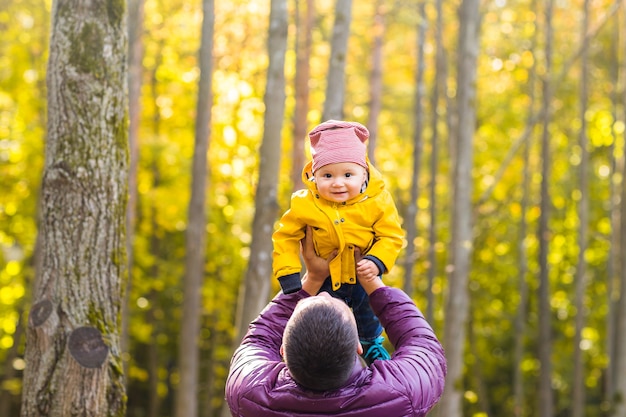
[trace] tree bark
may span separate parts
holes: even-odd
[[[455,162],[452,231],[451,251],[452,263],[448,286],[448,297],[445,308],[446,318],[444,337],[448,362],[448,372],[441,407],[441,415],[448,417],[460,417],[464,414],[462,410],[464,357],[469,311],[468,278],[470,267],[470,256],[473,244],[472,227],[472,205],[471,201],[472,191],[473,138],[476,126],[476,94],[475,87],[479,46],[480,13],[478,0],[463,0],[459,12],[460,25],[459,34],[459,52],[457,76],[457,108],[458,122],[456,134],[456,158]]]
[[[302,170],[305,163],[305,146],[308,127],[309,95],[310,65],[309,58],[311,54],[313,20],[314,4],[313,0],[307,0],[303,2],[296,0],[295,4],[297,24],[296,25],[296,72],[294,89],[295,93],[294,128],[291,175],[292,187],[294,191],[304,187],[301,177]],[[303,12],[300,8],[301,2],[306,8]]]
[[[122,325],[121,348],[125,356],[129,351],[129,309],[130,295],[132,290],[133,276],[134,252],[133,245],[135,233],[137,198],[137,184],[139,153],[139,129],[141,113],[141,93],[143,65],[143,40],[144,0],[128,0],[128,71],[129,131],[128,135],[129,149],[128,198],[126,225],[126,243],[128,271],[125,294],[122,306]],[[125,374],[128,367],[128,359],[124,359]]]
[[[335,17],[331,46],[331,53],[327,78],[326,95],[322,119],[322,122],[330,119],[343,120],[343,108],[345,92],[345,70],[348,40],[350,32],[352,0],[336,0]]]
[[[615,352],[615,362],[613,366],[614,378],[614,392],[612,398],[612,417],[626,417],[626,378],[622,377],[626,374],[626,256],[621,255],[621,260],[619,277],[619,297],[616,307]],[[626,247],[626,184],[624,180],[626,177],[626,155],[622,155],[622,172],[620,208],[620,253],[623,254]],[[622,101],[623,117],[626,121],[626,89],[622,88]],[[621,69],[626,75],[626,61],[622,60]],[[622,33],[626,32],[622,24]]]
[[[419,184],[423,146],[424,114],[424,107],[423,103],[425,90],[424,79],[425,68],[424,55],[427,19],[425,5],[425,1],[420,1],[418,7],[419,14],[416,43],[417,51],[414,100],[413,107],[413,117],[415,121],[413,136],[412,173],[409,202],[408,201],[405,223],[407,245],[405,249],[404,270],[404,282],[403,289],[412,298],[414,289],[413,276],[414,265],[418,257],[415,248],[415,240],[418,234],[417,227],[417,221],[419,190]]]
[[[615,384],[613,367],[615,363],[616,317],[616,297],[618,288],[620,253],[620,215],[619,211],[620,203],[619,188],[617,180],[618,174],[618,158],[615,153],[618,136],[616,130],[612,129],[612,142],[607,151],[610,167],[610,203],[608,211],[611,221],[610,233],[607,237],[610,243],[607,261],[607,299],[606,338],[605,349],[608,360],[607,365],[604,369],[604,381],[605,387],[603,400],[604,404],[603,408],[610,409],[612,403]],[[620,62],[619,58],[620,21],[619,17],[614,20],[612,35],[611,60],[611,77],[614,87],[611,98],[613,120],[618,120],[618,110],[620,101],[619,92]]]
[[[369,77],[370,97],[369,111],[367,125],[370,134],[367,145],[369,159],[372,164],[376,166],[376,156],[375,152],[377,143],[378,131],[378,121],[382,108],[383,82],[383,48],[385,28],[385,20],[383,4],[383,0],[377,0],[376,2],[373,28],[374,32],[374,37],[371,58],[372,65]]]
[[[573,362],[573,368],[571,417],[583,417],[584,415],[586,393],[585,388],[584,354],[581,348],[582,334],[586,319],[585,296],[587,281],[587,269],[585,254],[588,246],[589,198],[589,181],[588,174],[589,157],[586,114],[588,109],[588,83],[589,79],[588,42],[586,35],[588,30],[589,12],[589,0],[584,0],[583,4],[581,34],[582,43],[581,70],[579,98],[580,102],[580,121],[581,125],[579,133],[580,161],[579,170],[579,184],[580,198],[578,202],[578,253],[577,266],[574,279],[575,285],[575,305],[576,309],[575,324],[575,332],[573,344],[574,351]]]
[[[41,194],[41,266],[38,270],[28,327],[25,357],[27,364],[23,379],[22,416],[67,416],[72,415],[119,416],[125,413],[125,393],[120,344],[120,315],[123,283],[126,273],[125,216],[127,197],[128,144],[127,139],[128,116],[126,110],[126,3],[111,1],[80,4],[65,0],[59,0],[53,3],[48,80],[48,125],[45,162]]]
[[[200,365],[199,354],[200,320],[202,312],[201,297],[205,267],[207,210],[206,205],[207,171],[207,157],[210,139],[211,114],[213,97],[212,92],[212,64],[214,19],[214,0],[203,0],[202,5],[203,17],[199,55],[200,75],[196,111],[195,136],[191,181],[191,195],[188,210],[188,223],[186,231],[186,256],[183,292],[183,309],[179,342],[178,361],[180,380],[177,392],[175,417],[196,417],[198,413],[198,378]]]
[[[430,323],[434,323],[434,307],[435,303],[433,287],[437,271],[437,211],[438,207],[437,190],[439,167],[440,134],[439,127],[440,115],[439,117],[440,97],[446,97],[447,73],[447,61],[445,48],[443,44],[443,15],[442,6],[443,0],[436,0],[435,4],[436,10],[435,39],[436,50],[435,61],[435,78],[431,98],[431,120],[432,130],[430,164],[429,211],[430,218],[429,222],[428,273],[428,283],[426,292],[427,302],[426,317]]]
[[[234,341],[237,346],[245,333],[249,324],[268,302],[272,275],[272,242],[271,238],[274,223],[278,215],[277,192],[281,150],[281,138],[285,106],[285,79],[284,70],[287,41],[287,0],[271,0],[270,25],[268,44],[269,64],[264,102],[266,110],[264,123],[265,127],[260,152],[259,178],[255,198],[255,215],[253,220],[252,239],[248,268],[243,282],[238,304],[237,323],[238,333]]]
[[[514,324],[515,332],[514,340],[513,373],[513,417],[521,417],[525,415],[526,402],[524,396],[524,380],[522,366],[527,329],[529,288],[527,278],[529,268],[527,244],[528,238],[528,224],[527,215],[530,203],[531,189],[531,172],[530,165],[531,143],[524,140],[522,183],[522,198],[520,204],[520,219],[518,245],[519,268],[518,275],[519,302]],[[528,116],[525,129],[529,137],[536,123],[534,112],[535,103],[536,67],[535,59],[529,71],[528,80],[528,95],[529,99]],[[530,52],[534,53],[536,45],[536,36],[533,36]],[[534,0],[531,7],[536,7]],[[537,25],[535,20],[535,30]]]

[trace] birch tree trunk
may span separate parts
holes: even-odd
[[[528,266],[528,253],[527,249],[528,233],[528,223],[527,216],[531,194],[531,171],[530,166],[531,142],[524,140],[522,183],[522,198],[520,204],[520,219],[518,245],[519,268],[518,275],[519,302],[514,324],[515,332],[514,341],[513,380],[513,417],[521,417],[525,415],[526,405],[524,391],[524,381],[522,367],[527,328],[528,312],[527,306],[529,295],[529,287],[527,282]],[[528,83],[529,110],[525,129],[530,137],[535,125],[535,109],[536,59],[529,70]],[[536,36],[533,36],[530,51],[535,54]],[[535,20],[535,33],[537,33],[537,24]],[[534,0],[531,7],[537,7]]]
[[[128,198],[126,225],[126,242],[128,273],[124,300],[122,306],[122,331],[121,344],[122,352],[127,353],[129,349],[129,298],[132,290],[133,278],[134,251],[133,247],[136,219],[137,184],[139,153],[139,129],[141,113],[141,93],[143,65],[143,43],[142,39],[144,12],[144,0],[128,0],[128,71],[129,131],[128,135],[129,149]],[[124,366],[125,371],[129,368],[126,360]]]
[[[550,290],[548,256],[550,236],[549,221],[551,204],[549,190],[549,185],[551,169],[550,134],[549,128],[551,117],[552,86],[550,79],[552,75],[552,55],[553,31],[552,24],[553,0],[547,0],[545,7],[545,69],[542,104],[543,127],[541,143],[541,158],[542,170],[540,213],[538,234],[539,248],[539,257],[538,262],[540,270],[538,294],[539,314],[539,335],[538,340],[539,348],[538,357],[540,365],[538,396],[539,417],[553,417],[554,403],[551,379],[552,379],[552,336],[551,332],[552,322],[552,316],[550,304]]]
[[[615,152],[618,135],[615,129],[611,129],[612,142],[607,150],[610,167],[610,197],[609,214],[611,221],[610,233],[607,237],[610,242],[607,263],[607,302],[606,337],[605,350],[609,361],[604,369],[604,378],[605,389],[603,401],[605,407],[610,409],[613,400],[614,386],[615,342],[616,305],[615,298],[618,288],[618,280],[620,256],[619,257],[620,239],[619,187],[617,179],[619,174],[618,169],[618,158]],[[619,91],[620,62],[619,58],[620,20],[618,15],[614,21],[611,45],[611,79],[615,87],[611,95],[612,112],[613,120],[618,120],[618,110],[620,103]]]
[[[176,417],[196,417],[198,413],[198,378],[200,365],[199,353],[200,318],[202,313],[201,300],[202,287],[205,267],[206,239],[206,222],[207,155],[209,146],[212,101],[212,63],[214,20],[214,0],[202,0],[203,17],[199,55],[200,75],[196,111],[195,136],[191,182],[191,195],[188,210],[188,222],[186,232],[186,257],[183,293],[183,308],[179,343],[178,362],[180,379],[176,400]]]
[[[297,23],[296,24],[296,72],[294,89],[295,93],[294,128],[291,175],[292,185],[294,191],[304,187],[301,177],[302,170],[305,164],[305,145],[308,128],[309,94],[310,65],[309,58],[311,54],[314,3],[313,0],[307,0],[303,2],[296,0],[295,5]],[[301,3],[305,5],[306,8],[303,12],[300,7]]]
[[[72,415],[119,416],[125,413],[125,393],[120,344],[120,317],[123,281],[126,273],[125,216],[127,197],[127,170],[128,158],[126,96],[126,3],[117,1],[81,2],[79,7],[72,1],[58,0],[53,3],[48,78],[48,128],[46,142],[46,154],[41,193],[41,256],[29,318],[25,358],[27,364],[23,379],[22,416],[68,416]]]
[[[523,417],[525,408],[523,376],[521,365],[524,355],[524,348],[526,336],[526,332],[528,292],[527,275],[528,271],[527,244],[527,234],[528,226],[526,217],[528,212],[530,188],[530,171],[529,167],[530,155],[530,145],[526,143],[524,153],[523,183],[522,188],[523,195],[520,205],[521,212],[520,215],[520,235],[518,239],[519,269],[518,281],[519,297],[519,303],[515,319],[514,354],[513,388],[514,400],[513,410],[515,417]]]
[[[370,133],[367,145],[368,155],[371,163],[376,166],[376,156],[375,151],[377,142],[378,130],[378,121],[382,108],[383,82],[383,50],[385,27],[385,20],[383,4],[383,0],[377,0],[375,7],[374,22],[373,26],[374,34],[373,45],[371,55],[371,61],[372,65],[369,78],[370,94],[369,112],[368,116],[367,127]]]
[[[623,377],[626,375],[626,256],[622,255],[619,276],[619,297],[616,308],[615,351],[615,362],[613,366],[614,378],[614,391],[612,399],[613,410],[612,417],[626,417],[626,378]],[[626,178],[626,152],[622,156],[622,174],[620,208],[620,253],[624,254],[624,248],[626,248],[626,184],[624,179]],[[626,89],[622,88],[622,97],[623,119],[626,120]],[[623,80],[626,80],[626,61],[622,59],[621,69],[623,73]],[[624,26],[622,26],[622,33],[626,33]]]
[[[475,87],[477,68],[477,58],[479,50],[480,4],[479,0],[463,0],[459,12],[460,25],[459,34],[459,52],[457,78],[457,107],[458,122],[456,134],[456,167],[454,175],[454,187],[451,252],[452,260],[452,270],[449,277],[447,302],[445,308],[446,322],[444,336],[448,361],[448,371],[440,415],[447,417],[462,417],[462,411],[464,356],[469,310],[468,279],[473,241],[472,230],[472,187],[473,140],[476,124],[476,94]]]
[[[413,294],[413,276],[414,264],[417,259],[417,255],[415,251],[415,239],[418,233],[417,228],[417,220],[419,189],[419,182],[423,149],[424,111],[423,101],[425,88],[424,81],[424,74],[425,70],[424,55],[427,19],[425,5],[425,1],[420,1],[418,6],[419,16],[416,41],[417,49],[414,102],[413,107],[413,116],[415,123],[413,135],[412,174],[410,189],[410,194],[405,221],[407,246],[405,250],[404,271],[404,282],[403,289],[411,298]]]
[[[158,371],[160,355],[159,353],[160,347],[158,343],[151,343],[148,347],[147,357],[148,367],[148,402],[147,417],[158,417],[162,400],[158,392],[158,386],[160,382],[160,377]],[[159,201],[155,198],[150,198],[148,203],[150,228],[149,237],[149,251],[157,260],[165,257],[159,236],[161,232],[157,219]],[[152,287],[147,297],[150,307],[145,315],[145,321],[151,328],[150,340],[156,340],[163,333],[161,329],[162,323],[158,320],[156,311],[159,307],[159,300],[157,291]],[[162,62],[162,56],[159,52],[155,58],[154,65],[150,70],[150,98],[154,104],[158,97],[158,82],[156,76],[158,70]],[[155,157],[151,162],[151,190],[157,190],[162,185],[160,167]],[[159,112],[155,112],[151,121],[152,130],[151,134],[155,137],[159,137],[161,133],[161,117]],[[161,262],[152,262],[149,271],[150,276],[156,277],[161,275]],[[160,47],[157,51],[163,51]]]
[[[436,71],[431,98],[431,119],[432,131],[430,165],[430,180],[429,193],[430,211],[428,261],[429,261],[428,276],[427,297],[428,303],[426,313],[426,317],[432,324],[434,320],[434,295],[433,288],[437,270],[436,248],[437,246],[437,215],[438,204],[437,199],[437,178],[439,170],[439,152],[440,146],[439,123],[440,119],[439,115],[440,97],[446,96],[447,72],[447,64],[446,53],[443,43],[443,15],[442,6],[443,0],[436,0],[435,4],[436,12],[435,39],[436,50],[435,61],[435,69]]]
[[[331,47],[331,53],[327,78],[327,83],[322,122],[331,119],[337,119],[339,120],[343,118],[343,108],[345,92],[345,70],[348,40],[350,32],[352,0],[337,0],[335,10],[335,19],[334,23]]]
[[[271,5],[268,46],[269,62],[266,90],[264,99],[266,111],[264,121],[265,127],[260,152],[259,178],[255,198],[255,214],[253,222],[250,256],[247,272],[240,293],[237,316],[237,325],[238,333],[234,342],[237,346],[245,333],[249,324],[268,302],[272,273],[272,240],[273,226],[278,214],[277,193],[281,151],[281,138],[285,106],[285,79],[284,70],[287,41],[288,17],[286,0],[272,0]]]

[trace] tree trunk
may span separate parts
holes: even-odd
[[[148,398],[147,417],[158,417],[162,400],[158,394],[159,374],[159,343],[151,343],[148,348],[147,357],[148,379]],[[165,256],[163,252],[159,236],[161,232],[157,219],[158,202],[155,198],[151,198],[148,204],[150,213],[149,252],[155,259],[160,259]],[[145,319],[151,330],[150,340],[154,341],[158,340],[159,334],[162,333],[155,312],[160,306],[157,292],[153,287],[148,294],[149,307]],[[156,76],[158,70],[162,62],[162,56],[159,52],[150,73],[150,98],[154,104],[158,97],[158,82]],[[157,160],[153,159],[151,164],[152,190],[157,190],[162,185],[161,174]],[[159,112],[155,112],[151,121],[153,137],[159,137],[161,133],[161,117]],[[161,276],[161,263],[152,261],[149,271],[150,276],[155,277]],[[163,50],[158,47],[158,51]]]
[[[272,0],[271,5],[268,47],[269,61],[268,75],[264,100],[266,110],[264,124],[265,128],[260,151],[260,159],[259,176],[255,199],[255,214],[253,222],[251,250],[246,276],[243,282],[238,305],[237,324],[238,333],[234,341],[237,346],[245,333],[249,324],[268,302],[272,275],[272,242],[271,238],[274,223],[278,215],[277,190],[281,151],[281,137],[285,105],[285,79],[284,70],[287,39],[287,7],[286,0]]]
[[[452,260],[452,268],[448,285],[448,299],[446,305],[446,322],[444,336],[448,361],[448,371],[440,415],[448,417],[462,417],[464,352],[467,330],[469,309],[468,278],[470,266],[470,256],[473,244],[472,227],[472,186],[473,140],[476,124],[475,86],[477,67],[477,57],[479,50],[479,37],[480,17],[478,0],[463,0],[459,12],[460,25],[459,34],[459,53],[457,77],[457,106],[458,124],[456,134],[456,168],[454,174],[454,187],[451,252]]]
[[[125,393],[120,344],[120,317],[123,281],[126,273],[125,216],[127,197],[127,162],[128,156],[126,99],[126,3],[110,1],[85,3],[78,7],[72,2],[60,0],[53,3],[48,80],[48,125],[45,162],[41,194],[41,266],[38,270],[32,306],[29,316],[25,357],[27,364],[23,379],[22,416],[61,416],[80,415],[119,416],[125,413]]]
[[[528,224],[527,215],[529,206],[531,202],[529,198],[531,191],[531,172],[530,165],[531,143],[524,140],[522,184],[522,198],[520,204],[520,219],[518,243],[519,270],[518,275],[519,302],[514,324],[515,332],[514,340],[513,373],[513,417],[521,417],[525,415],[526,402],[524,396],[524,381],[522,369],[522,363],[524,356],[524,349],[527,329],[529,288],[527,281],[528,268],[528,256],[527,245]],[[529,70],[527,87],[529,100],[528,115],[525,129],[530,137],[535,125],[534,106],[535,108],[536,59]],[[535,53],[536,37],[533,36],[530,52]],[[534,0],[531,7],[536,7]],[[537,25],[535,20],[535,30]]]
[[[415,122],[413,135],[412,174],[410,189],[410,194],[405,221],[407,246],[405,250],[404,269],[404,290],[411,298],[413,294],[413,275],[414,265],[418,257],[415,248],[415,239],[418,235],[417,226],[417,220],[419,189],[419,182],[423,149],[424,111],[423,101],[425,88],[424,81],[425,64],[424,55],[427,19],[425,5],[425,1],[420,1],[418,6],[419,14],[416,44],[417,53],[413,110],[413,115]]]
[[[440,97],[446,97],[447,73],[447,65],[446,52],[443,43],[443,15],[442,6],[443,0],[436,0],[435,4],[436,10],[435,39],[436,50],[435,61],[435,79],[431,99],[431,113],[432,137],[431,141],[429,201],[430,207],[429,241],[428,256],[429,265],[428,272],[428,283],[426,294],[428,303],[426,313],[426,317],[430,323],[434,323],[434,308],[435,302],[433,288],[435,279],[437,272],[437,254],[436,250],[437,244],[437,211],[438,207],[437,198],[437,179],[439,171],[439,160],[440,138],[438,125],[440,119],[438,110],[440,105]]]
[[[294,89],[295,93],[294,128],[291,175],[292,185],[294,191],[304,187],[301,177],[302,170],[305,163],[305,149],[306,137],[308,129],[309,93],[310,67],[309,58],[311,54],[313,20],[314,4],[313,0],[306,0],[304,3],[306,8],[304,11],[300,10],[300,1],[296,0],[295,4],[297,24],[296,25],[296,72]]]
[[[575,304],[576,310],[574,344],[572,392],[571,417],[584,417],[586,391],[585,393],[584,353],[581,348],[582,334],[586,322],[585,295],[587,280],[587,267],[585,257],[588,244],[589,200],[588,170],[589,160],[586,113],[588,109],[588,75],[589,71],[588,64],[588,42],[586,35],[588,30],[589,10],[589,0],[585,0],[583,8],[583,18],[581,30],[582,47],[583,51],[581,57],[580,100],[580,119],[581,125],[579,135],[580,158],[579,173],[579,184],[580,198],[578,202],[578,253],[577,266],[574,279],[575,285]]]
[[[552,336],[551,332],[552,322],[552,315],[550,305],[550,289],[548,259],[550,236],[549,222],[551,202],[550,203],[549,185],[551,169],[550,134],[549,128],[551,117],[552,86],[550,80],[552,72],[552,59],[553,31],[552,24],[553,0],[547,0],[545,14],[545,73],[543,87],[543,100],[542,104],[543,126],[541,145],[542,162],[541,198],[538,238],[539,244],[539,257],[538,262],[540,270],[538,294],[539,314],[539,334],[538,341],[539,349],[538,356],[540,367],[538,394],[539,417],[553,417],[554,404],[551,380],[552,376]]]
[[[607,151],[610,167],[610,197],[609,214],[611,221],[610,233],[607,237],[610,243],[607,262],[607,307],[608,305],[606,324],[606,354],[608,359],[607,365],[604,369],[604,408],[610,409],[612,403],[615,383],[613,365],[615,364],[616,316],[616,305],[615,301],[618,288],[618,280],[620,256],[620,237],[619,188],[617,180],[618,172],[618,159],[615,153],[616,143],[618,136],[616,131],[612,128],[612,142]],[[619,96],[619,78],[620,72],[619,43],[620,20],[618,16],[614,21],[612,37],[611,60],[611,76],[614,87],[611,98],[613,120],[618,120]]]
[[[382,0],[376,0],[374,20],[374,37],[371,55],[372,63],[369,80],[370,92],[370,101],[367,125],[370,134],[367,145],[369,159],[372,164],[376,166],[376,157],[375,153],[378,134],[378,121],[382,108],[383,82],[383,44],[385,29],[383,2]]]
[[[186,257],[183,296],[183,308],[178,356],[178,363],[180,379],[176,400],[176,417],[196,417],[198,413],[198,387],[199,353],[200,317],[202,313],[201,296],[205,268],[206,222],[207,154],[209,149],[212,100],[212,65],[214,18],[214,0],[202,0],[203,17],[199,55],[200,76],[198,90],[195,130],[195,143],[193,156],[191,182],[191,195],[188,210],[188,223],[186,231]]]
[[[530,171],[529,167],[530,155],[530,145],[526,143],[524,154],[524,160],[522,194],[520,220],[520,234],[518,240],[519,268],[518,280],[519,296],[519,303],[516,314],[514,326],[515,330],[514,342],[513,379],[513,393],[514,397],[513,406],[513,413],[515,417],[523,417],[525,408],[523,375],[521,366],[524,355],[524,347],[526,335],[526,323],[528,319],[527,309],[528,295],[528,289],[527,278],[528,268],[527,249],[526,245],[527,239],[527,231],[528,227],[526,218],[529,204],[528,199],[530,192]]]
[[[345,69],[347,52],[348,40],[350,32],[352,0],[337,0],[335,8],[335,19],[334,23],[331,47],[331,53],[328,70],[326,91],[322,122],[330,119],[343,120],[343,109],[345,90]]]
[[[615,351],[615,362],[613,366],[614,377],[613,410],[612,417],[626,417],[626,378],[623,377],[626,375],[626,256],[621,255],[619,297],[616,308]],[[626,247],[626,184],[624,180],[626,177],[626,155],[622,155],[622,172],[620,208],[620,253],[623,254]],[[626,88],[622,88],[622,108],[624,112],[623,119],[626,120]],[[622,60],[621,70],[626,74],[626,61]],[[626,32],[622,24],[622,33]]]
[[[137,183],[139,152],[139,129],[141,113],[141,100],[143,48],[142,36],[143,32],[144,8],[144,0],[128,0],[128,89],[129,111],[129,131],[128,135],[129,149],[128,199],[126,218],[126,242],[128,273],[122,309],[122,325],[121,348],[126,355],[129,351],[129,310],[130,295],[132,290],[134,255],[133,244],[135,233],[137,198]],[[124,359],[124,369],[126,374],[128,367],[128,361]]]

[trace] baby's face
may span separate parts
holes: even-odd
[[[329,201],[340,203],[350,200],[360,194],[362,187],[366,180],[366,169],[358,164],[350,162],[340,162],[326,165],[318,169],[314,174],[315,179],[320,196]]]

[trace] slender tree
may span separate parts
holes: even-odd
[[[589,157],[586,114],[588,110],[588,83],[589,79],[588,42],[586,35],[588,30],[589,10],[589,0],[585,0],[583,4],[581,32],[582,47],[580,87],[579,93],[580,109],[580,119],[581,125],[579,133],[580,163],[578,171],[579,177],[579,198],[577,207],[578,215],[578,253],[577,266],[574,279],[575,285],[575,298],[576,314],[575,319],[574,354],[573,361],[574,369],[572,381],[572,398],[571,413],[572,417],[582,417],[584,413],[586,393],[585,388],[584,357],[581,347],[582,335],[586,320],[585,304],[584,300],[587,281],[587,268],[585,256],[588,244],[589,200],[589,174],[588,169]]]
[[[552,62],[553,32],[552,21],[554,1],[548,0],[545,4],[545,72],[542,93],[542,113],[541,160],[541,171],[542,175],[540,197],[541,195],[538,237],[539,245],[539,256],[538,263],[540,268],[538,294],[539,312],[539,332],[538,343],[539,349],[538,356],[540,367],[538,394],[539,417],[553,417],[554,404],[552,386],[552,336],[551,332],[552,324],[552,315],[550,305],[550,287],[548,257],[550,237],[549,223],[551,202],[550,201],[549,186],[551,169],[550,134],[552,87],[550,79],[552,75]]]
[[[620,224],[618,174],[618,158],[615,151],[619,136],[614,127],[611,132],[612,141],[607,150],[610,167],[610,203],[608,211],[611,221],[610,233],[607,237],[610,243],[607,261],[607,304],[608,308],[606,322],[606,352],[608,363],[604,370],[604,378],[605,390],[603,399],[605,407],[610,409],[614,391],[614,371],[612,366],[615,362],[615,339],[616,307],[615,298],[618,287],[619,260],[620,236],[619,230]],[[612,114],[614,122],[618,120],[620,75],[619,47],[620,29],[620,15],[617,15],[614,20],[611,43],[611,77],[614,88],[611,95]]]
[[[375,5],[373,31],[374,36],[371,56],[371,68],[369,76],[369,86],[370,92],[369,111],[367,125],[370,134],[367,145],[368,153],[369,158],[372,164],[376,165],[376,148],[378,133],[378,120],[382,109],[383,83],[383,50],[385,27],[385,17],[383,0],[377,0]]]
[[[237,346],[247,329],[248,325],[266,304],[269,298],[272,269],[272,245],[271,236],[278,213],[277,192],[281,150],[281,137],[285,107],[285,78],[284,71],[287,40],[287,0],[272,0],[271,5],[268,46],[269,63],[266,88],[264,99],[265,105],[264,132],[260,152],[259,176],[255,199],[255,212],[252,229],[252,239],[249,262],[238,305],[237,326],[238,333],[234,341]]]
[[[128,71],[129,131],[128,135],[129,147],[128,200],[126,219],[126,243],[128,270],[128,275],[124,300],[122,306],[122,335],[121,340],[122,352],[129,353],[129,304],[133,278],[134,250],[133,244],[135,233],[137,198],[137,184],[139,153],[139,130],[141,111],[141,93],[143,65],[143,38],[144,0],[128,0]],[[125,369],[128,369],[128,361],[124,360]]]
[[[149,343],[147,349],[148,391],[148,398],[147,417],[158,417],[162,403],[162,399],[159,395],[158,388],[160,382],[159,371],[161,354],[158,343]],[[161,259],[164,255],[163,245],[160,236],[162,232],[157,220],[159,201],[153,197],[146,202],[148,209],[149,234],[148,238],[150,254],[156,259]],[[155,289],[151,288],[147,296],[150,308],[146,311],[144,321],[150,325],[150,340],[157,340],[162,333],[161,324],[157,317],[157,310],[160,308],[158,294]],[[155,104],[159,96],[157,74],[163,60],[160,48],[153,65],[149,72],[150,99]],[[152,194],[162,186],[161,173],[156,155],[152,153],[153,159],[149,162]],[[152,136],[157,137],[161,136],[162,124],[160,112],[156,111],[153,115],[151,122]],[[162,263],[153,260],[149,268],[149,277],[159,277],[162,270]]]
[[[612,399],[612,417],[626,417],[626,378],[622,377],[626,374],[626,256],[621,256],[619,279],[619,296],[616,308],[615,353],[614,357],[616,362],[613,364],[614,380],[614,391]],[[624,248],[626,248],[626,185],[624,181],[626,177],[626,149],[622,156],[621,177],[620,222],[620,253],[624,254]],[[622,88],[622,98],[623,120],[626,120],[626,88]],[[620,68],[622,72],[622,79],[626,84],[626,60],[622,59]],[[626,33],[624,25],[621,26],[622,34]],[[626,51],[626,41],[623,46],[623,51]],[[623,142],[626,143],[626,138]]]
[[[310,65],[309,58],[311,54],[313,20],[314,10],[314,4],[313,0],[307,0],[304,2],[295,1],[296,19],[296,73],[294,86],[295,100],[293,139],[292,162],[291,174],[292,186],[294,190],[301,189],[304,185],[301,178],[302,169],[305,163],[305,152],[304,148],[306,136],[308,128],[309,95]],[[306,7],[303,11],[300,6],[303,4]]]
[[[513,413],[515,417],[521,417],[525,415],[524,382],[522,366],[527,329],[529,288],[527,280],[528,268],[528,252],[527,248],[528,234],[528,225],[527,214],[529,209],[531,192],[531,171],[530,167],[531,143],[525,140],[523,153],[522,190],[522,196],[520,204],[520,217],[518,247],[519,267],[518,276],[519,302],[514,323],[515,333],[514,340],[513,381]],[[527,87],[529,102],[529,111],[526,123],[526,128],[529,138],[535,126],[534,108],[536,103],[535,96],[536,72],[536,60],[534,60],[529,71]],[[535,30],[530,49],[530,53],[535,51],[537,31]],[[533,1],[532,6],[536,6],[536,2]],[[537,25],[536,20],[534,24],[536,29]]]
[[[195,136],[191,181],[191,196],[188,208],[188,223],[186,231],[186,257],[183,293],[183,306],[178,361],[180,380],[177,391],[176,417],[196,417],[198,413],[198,384],[200,317],[202,313],[201,296],[205,268],[206,216],[207,159],[210,137],[212,98],[212,65],[214,18],[214,0],[202,0],[203,17],[199,55],[200,75],[196,111]]]
[[[29,318],[25,358],[27,364],[23,379],[22,416],[58,416],[81,415],[118,416],[125,413],[125,393],[120,345],[122,284],[126,274],[125,217],[127,199],[128,119],[127,110],[126,8],[124,2],[109,1],[85,3],[78,7],[68,0],[58,0],[53,3],[48,78],[48,126],[46,142],[46,154],[41,193],[41,262],[37,275]]]
[[[448,417],[461,417],[463,413],[462,409],[464,356],[469,310],[468,278],[470,267],[470,256],[473,244],[472,227],[472,205],[471,200],[472,188],[473,140],[476,123],[476,94],[475,87],[479,46],[480,16],[478,0],[463,0],[459,10],[460,27],[457,78],[457,113],[458,123],[456,133],[456,157],[455,161],[451,253],[451,270],[448,286],[448,296],[445,308],[446,320],[444,339],[448,361],[448,371],[445,390],[441,406],[441,415]]]
[[[443,43],[443,12],[442,8],[443,0],[435,0],[436,13],[435,34],[435,77],[431,97],[431,117],[432,131],[431,142],[429,200],[429,236],[428,259],[429,266],[428,271],[428,284],[426,292],[428,301],[426,313],[427,318],[432,324],[434,320],[434,295],[433,288],[437,270],[436,248],[437,244],[437,224],[438,218],[437,179],[439,171],[440,133],[439,123],[440,119],[440,98],[446,96],[447,75],[447,63],[446,52]]]
[[[404,282],[403,290],[412,297],[413,291],[413,272],[417,254],[415,248],[415,239],[418,233],[417,228],[417,220],[419,189],[419,184],[423,146],[424,116],[424,97],[425,87],[424,82],[425,64],[424,59],[425,51],[427,19],[425,1],[420,1],[418,5],[419,16],[418,21],[416,43],[417,54],[415,78],[415,88],[413,108],[413,118],[415,122],[413,134],[412,175],[410,189],[410,194],[405,221],[407,245],[405,250],[404,269]]]
[[[519,303],[514,324],[515,332],[513,369],[513,393],[514,399],[513,412],[515,417],[520,417],[524,415],[525,404],[524,397],[524,385],[522,367],[522,362],[524,355],[524,348],[526,336],[526,324],[528,317],[527,307],[528,297],[528,290],[527,277],[528,269],[527,246],[527,238],[528,223],[526,219],[529,205],[530,183],[530,171],[529,167],[530,155],[530,144],[526,144],[523,155],[523,172],[522,176],[523,180],[520,219],[520,235],[518,239],[519,269],[518,279]]]
[[[350,32],[352,0],[336,0],[334,25],[331,43],[331,53],[327,78],[327,82],[325,100],[322,121],[333,119],[342,119],[345,91],[345,69],[347,53],[348,40]]]

